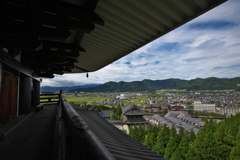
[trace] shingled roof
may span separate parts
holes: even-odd
[[[103,110],[102,109],[101,114],[104,118],[110,117],[111,114],[115,112],[112,110]]]
[[[143,115],[147,114],[138,107],[138,106],[133,103],[130,103],[124,107],[122,107],[122,114],[126,116],[133,115]]]
[[[115,159],[120,160],[163,160],[162,156],[156,154],[156,152],[151,151],[151,150],[123,132],[111,124],[106,120],[96,111],[83,110],[75,107],[75,109],[80,116],[85,122],[87,125],[101,142],[109,151],[113,156]]]

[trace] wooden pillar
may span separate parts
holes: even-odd
[[[32,78],[27,76],[23,74],[21,74],[20,77],[20,84],[19,101],[19,114],[21,115],[23,114],[27,114],[31,112],[31,99],[32,95],[31,97],[32,85]]]
[[[1,86],[2,74],[2,63],[0,63],[0,93],[1,91]]]
[[[35,106],[37,106],[40,102],[40,82],[36,80],[33,80],[33,97],[32,95],[33,99],[33,103],[31,103]]]

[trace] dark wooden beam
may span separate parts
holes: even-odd
[[[88,11],[93,12],[94,12],[95,9],[97,5],[98,1],[99,0],[86,0],[84,4],[84,6]]]
[[[67,57],[71,57],[76,58],[80,56],[78,55],[80,55],[78,51],[76,52],[71,51],[73,52],[62,52],[58,51],[46,50],[42,50],[38,52],[37,51],[37,55],[42,56],[40,55],[47,56],[54,56]]]
[[[47,26],[41,26],[37,28],[32,27],[32,28],[26,27],[24,23],[8,19],[6,22],[6,20],[2,20],[7,23],[5,24],[0,25],[0,30],[2,31],[0,38],[1,39],[4,41],[9,38],[11,42],[12,40],[16,41],[18,39],[22,39],[26,36],[31,36],[34,41],[34,38],[37,42],[39,38],[39,35],[41,35],[41,38],[49,39],[59,41],[66,41],[67,38],[71,36],[71,32],[68,29],[64,30],[59,30],[55,28],[45,27]]]
[[[46,25],[55,26],[56,28],[58,21],[62,22],[63,26],[68,28],[70,29],[77,30],[81,30],[83,32],[90,33],[95,27],[93,23],[85,23],[83,20],[67,19],[61,17],[57,17],[56,15],[44,13],[42,14],[41,15],[41,19],[40,17],[42,24]]]
[[[32,64],[31,68],[35,70],[36,71],[40,71],[44,72],[51,71],[64,71],[65,69],[68,70],[74,68],[74,62],[78,62],[74,59],[72,58],[67,58],[61,57],[63,58],[51,57],[45,57],[45,60],[44,57],[34,57],[36,58],[32,60]]]
[[[20,49],[33,50],[31,51],[38,50],[40,46],[41,48],[41,42],[39,39],[39,34],[38,29],[34,29],[30,28],[24,24],[25,23],[15,21],[14,19],[7,18],[5,19],[1,19],[4,23],[0,25],[0,31],[1,29],[0,36],[0,46],[7,48]]]
[[[64,30],[56,30],[58,29],[43,26],[40,28],[41,38],[50,39],[61,41],[66,41],[66,40],[70,35],[71,37],[71,33],[68,29]]]
[[[83,16],[88,14],[85,13],[79,16],[79,19],[70,18],[66,11],[67,10],[66,6],[56,7],[56,11],[54,14],[46,13],[48,12],[43,12],[40,8],[41,6],[30,4],[26,7],[24,7],[13,5],[6,3],[0,7],[2,13],[4,13],[0,16],[6,16],[9,18],[16,19],[20,21],[29,27],[40,27],[40,24],[49,25],[54,27],[61,26],[62,28],[83,30],[81,31],[85,32],[90,33],[95,27],[93,23],[93,19],[92,16]],[[78,12],[81,13],[83,12]]]
[[[63,65],[51,64],[51,70],[54,71],[63,71],[64,69]]]
[[[65,58],[67,62],[71,62],[76,63],[78,62],[76,59],[72,58]]]
[[[36,74],[40,77],[50,78],[54,78],[53,72],[39,72]]]
[[[43,49],[51,50],[49,49],[54,48],[65,49],[65,50],[67,49],[72,51],[73,50],[80,52],[81,50],[81,52],[85,52],[85,50],[78,45],[73,44],[69,43],[65,43],[61,42],[51,41],[44,40],[42,41],[43,43]]]
[[[9,54],[2,49],[0,49],[0,63],[1,63],[11,68],[15,69],[15,70],[28,76],[31,77],[35,76],[34,72],[32,72],[34,71],[30,69],[25,66],[21,63],[17,61],[17,60],[10,56],[9,55]]]
[[[32,51],[39,51],[37,50],[41,49],[41,41],[29,41],[31,40],[27,41],[22,39],[20,39],[15,38],[14,40],[14,37],[10,38],[10,37],[4,39],[4,37],[0,37],[0,46],[4,47],[5,48],[22,49]]]
[[[34,71],[45,71],[45,72],[50,70],[51,68],[50,64],[44,63],[43,64],[39,63],[33,63],[31,67]]]
[[[74,62],[67,62],[63,64],[65,65],[63,66],[70,67],[74,66]]]
[[[94,10],[88,10],[88,8],[84,6],[79,6],[72,4],[66,2],[60,1],[56,4],[57,3],[50,3],[50,1],[45,0],[43,3],[43,9],[51,13],[57,13],[57,9],[63,7],[65,8],[65,13],[69,15],[70,17],[78,19],[82,19],[83,21],[87,21],[90,23],[98,24],[99,25],[103,25],[104,23],[104,22],[98,15],[94,13]],[[90,4],[93,4],[93,2],[89,2],[91,3],[87,5],[90,6]],[[96,3],[95,1],[94,3]]]
[[[66,72],[71,72],[74,67],[75,66],[70,67],[66,67],[65,65],[64,70]]]
[[[61,1],[55,1],[43,0],[41,4],[41,10],[47,12],[51,13],[56,15],[58,8],[64,8],[64,14],[66,14],[74,18],[81,19],[86,22],[102,25],[104,24],[104,22],[98,15],[94,13],[94,10],[96,6],[98,0],[89,0],[85,2],[84,6],[79,6],[65,2]],[[14,16],[15,17],[22,17],[23,9],[27,6],[28,2],[27,0],[9,0],[7,1],[12,3],[3,3],[2,5],[3,7],[2,8],[4,12]],[[14,3],[19,5],[13,5]],[[11,12],[14,11],[16,12]]]
[[[47,65],[52,63],[57,64],[63,64],[67,62],[65,58],[66,57],[60,57],[44,56],[34,56],[32,59],[32,67],[34,67],[34,65],[38,65],[36,66],[40,65],[41,67],[41,63],[43,65]]]

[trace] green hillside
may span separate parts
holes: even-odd
[[[133,92],[140,91],[150,91],[164,89],[185,89],[189,91],[194,90],[192,91],[203,90],[230,90],[228,89],[235,90],[239,90],[240,86],[236,85],[240,83],[240,77],[228,79],[225,78],[223,79],[212,77],[204,79],[198,78],[190,80],[173,79],[159,80],[148,80],[148,79],[141,81],[126,82],[122,81],[118,82],[108,82],[104,84],[95,87],[83,88],[74,89],[69,91],[70,92],[77,92],[81,91],[86,92],[125,92],[129,91]]]

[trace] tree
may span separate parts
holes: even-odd
[[[196,138],[192,144],[192,146],[200,157],[202,159],[203,159],[202,155],[204,152],[204,148],[206,148],[206,146],[204,142],[205,136],[206,138],[207,133],[211,133],[214,132],[213,125],[214,124],[212,120],[208,121],[207,121],[205,126],[202,127],[198,132]]]
[[[188,114],[190,115],[193,115],[193,110],[188,110]]]
[[[193,130],[191,130],[189,136],[189,142],[192,143],[196,138],[196,136]]]
[[[134,127],[130,127],[129,132],[129,137],[130,135],[133,139],[134,133]]]
[[[137,126],[132,126],[134,127],[131,127],[129,135],[136,140],[139,141],[139,130]]]
[[[178,146],[178,144],[175,138],[174,137],[170,137],[170,139],[165,150],[164,157],[165,158],[170,159],[173,153],[177,148]]]
[[[239,116],[240,114],[235,114],[237,115],[233,116],[231,114],[230,119],[231,122],[228,128],[227,135],[229,139],[231,142],[231,143],[233,147],[235,140],[236,142],[236,135],[237,137],[240,121],[240,116]]]
[[[240,158],[240,126],[239,129],[238,133],[236,137],[236,141],[234,143],[235,145],[232,149],[230,155],[230,160],[239,160]]]
[[[114,109],[114,110],[118,119],[120,119],[120,118],[122,114],[122,110],[120,106],[119,106]]]
[[[163,155],[164,155],[165,151],[165,149],[167,146],[168,142],[170,138],[169,132],[169,128],[166,125],[165,123],[161,130],[158,134],[156,142],[154,148],[153,146],[153,150],[157,152],[158,154]]]
[[[186,133],[185,133],[183,128],[181,127],[180,126],[179,133],[177,135],[177,141],[180,143],[183,138],[188,136],[187,135]]]
[[[111,113],[110,115],[110,119],[117,119],[117,117],[115,113]]]
[[[163,112],[164,115],[168,113],[168,109],[166,107]]]
[[[187,136],[184,136],[181,141],[178,147],[178,149],[180,153],[179,152],[181,159],[183,159],[184,160],[189,148],[189,146]]]
[[[123,119],[123,115],[121,114],[119,119],[122,120]]]
[[[160,130],[160,128],[156,126],[149,126],[147,130],[147,135],[144,142],[144,146],[145,144],[148,148],[153,149],[153,148],[155,145],[157,138],[158,133]]]
[[[138,128],[139,132],[139,142],[144,143],[146,133],[145,129],[141,124]]]
[[[213,132],[208,132],[204,140],[204,146],[203,146],[201,154],[202,154],[203,159],[220,160],[224,159],[220,156],[221,153],[218,142],[215,139],[213,135]]]
[[[171,160],[185,160],[185,159],[181,157],[181,152],[178,148],[177,150],[175,150],[171,157]]]
[[[188,151],[185,156],[186,158],[186,160],[201,160],[200,156],[199,156],[193,147],[192,148],[190,144]]]
[[[214,137],[219,144],[220,151],[221,153],[221,157],[224,159],[228,159],[231,151],[232,145],[232,141],[228,136],[226,132],[226,128],[228,128],[225,123],[220,123],[220,126],[219,126],[214,134]]]
[[[172,125],[170,132],[170,137],[176,138],[177,134],[177,132],[175,126],[176,125]]]

